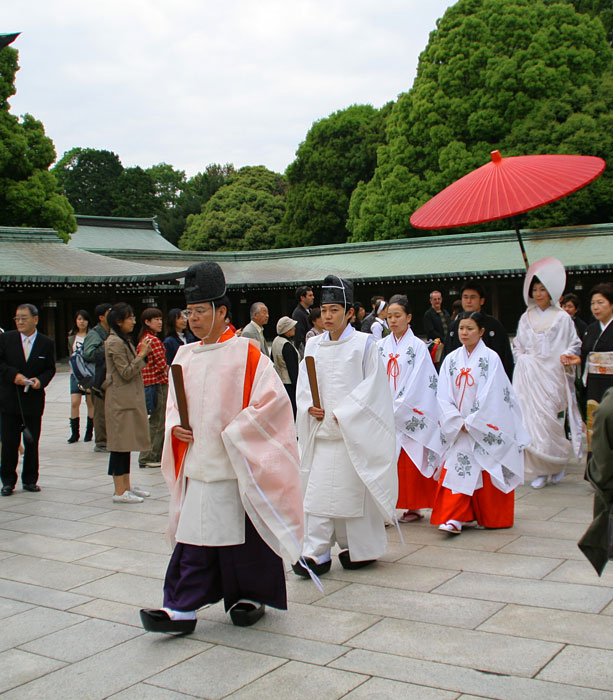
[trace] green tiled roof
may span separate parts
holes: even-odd
[[[67,246],[58,238],[56,232],[50,229],[14,228],[0,227],[0,282],[42,283],[119,282],[151,282],[176,279],[181,276],[174,266],[169,269],[144,263],[116,259]]]
[[[422,237],[411,239],[247,252],[191,252],[155,253],[130,251],[124,256],[154,265],[184,267],[199,260],[215,260],[222,266],[229,286],[237,288],[294,286],[301,283],[317,283],[331,272],[358,282],[370,282],[418,279],[431,280],[450,278],[523,275],[525,270],[515,231]],[[569,271],[604,270],[613,268],[613,223],[589,226],[527,231],[522,233],[529,261],[533,262],[547,256],[558,257]],[[124,257],[121,250],[107,253],[116,257]]]
[[[151,252],[164,251],[170,252],[179,250],[162,236],[153,218],[138,219],[130,218],[100,217],[76,215],[78,230],[72,236],[68,245],[72,248],[78,248],[96,252],[122,249],[127,250],[146,250]]]

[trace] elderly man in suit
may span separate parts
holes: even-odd
[[[1,496],[11,496],[17,480],[18,451],[22,432],[27,428],[29,434],[24,438],[25,448],[22,475],[23,490],[34,492],[41,491],[37,484],[39,471],[38,446],[45,401],[44,389],[55,375],[55,357],[53,340],[37,331],[38,311],[33,304],[22,304],[17,308],[14,320],[17,330],[0,334],[0,390],[1,436],[2,443],[0,476],[2,481]]]
[[[241,336],[256,340],[259,344],[261,352],[265,355],[269,356],[268,348],[264,337],[263,328],[268,321],[269,317],[268,307],[262,302],[256,302],[250,306],[250,317],[251,321],[244,328]]]

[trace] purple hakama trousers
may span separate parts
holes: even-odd
[[[216,603],[223,598],[226,612],[242,598],[283,610],[287,609],[285,574],[282,560],[262,539],[246,514],[245,519],[245,542],[239,545],[221,546],[201,546],[179,543],[175,547],[166,574],[164,586],[164,607],[183,612],[196,610],[205,605]]]

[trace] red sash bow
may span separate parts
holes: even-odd
[[[387,366],[387,370],[388,382],[392,377],[394,381],[394,391],[396,391],[397,385],[397,378],[400,373],[400,369],[397,360],[399,354],[390,353],[388,362]]]

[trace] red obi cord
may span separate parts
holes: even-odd
[[[474,378],[472,377],[470,368],[462,368],[455,381],[456,386],[460,388],[462,385],[462,381],[464,381],[464,385],[462,391],[461,397],[459,403],[458,409],[460,411],[465,392],[467,386],[474,386]]]
[[[388,382],[392,377],[394,381],[394,391],[396,391],[397,385],[397,377],[399,376],[400,372],[399,366],[397,360],[399,354],[390,353],[388,362],[387,366],[387,370]]]

